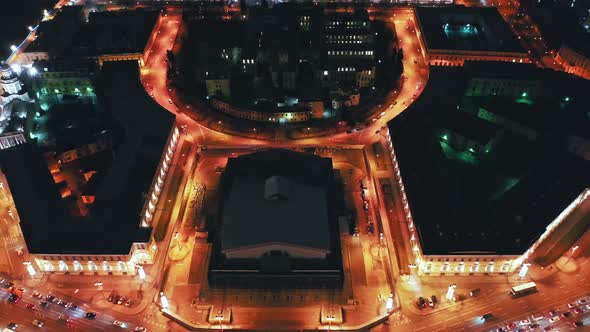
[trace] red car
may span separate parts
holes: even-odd
[[[36,307],[32,304],[27,304],[26,307],[27,309],[34,310],[35,308]]]

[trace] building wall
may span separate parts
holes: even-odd
[[[463,66],[465,61],[498,61],[520,63],[530,63],[530,61],[524,53],[509,53],[487,52],[473,52],[461,51],[439,50],[432,50],[426,49],[427,56],[426,59],[429,65],[434,66]]]
[[[230,84],[230,79],[206,79],[206,92],[208,96],[218,96],[220,95],[228,99],[231,95]]]
[[[4,134],[0,136],[0,150],[8,148],[25,143],[26,143],[26,140],[24,134],[20,132],[14,132],[10,133]]]
[[[47,52],[27,52],[25,51],[18,56],[17,62],[23,65],[27,65],[32,64],[36,61],[41,60],[48,60],[49,58],[49,53]]]
[[[157,250],[157,247],[153,239],[148,243],[134,243],[128,255],[98,255],[78,254],[72,255],[68,254],[54,255],[47,255],[41,254],[31,255],[31,259],[42,273],[93,275],[135,275],[137,271],[136,266],[152,264]]]
[[[178,143],[180,132],[177,126],[173,125],[159,163],[159,167],[158,167],[149,191],[145,197],[144,205],[140,214],[141,218],[140,225],[142,227],[151,227],[153,218],[158,201],[162,192],[167,175],[176,150],[176,144]]]
[[[587,57],[577,52],[569,47],[564,43],[560,48],[557,54],[556,59],[559,63],[563,65],[566,72],[589,79],[590,79],[590,58]]]
[[[462,255],[459,254],[455,255],[425,255],[422,272],[427,275],[469,275],[478,273],[480,274],[485,273],[489,274],[494,273],[511,273],[520,267],[512,263],[520,256],[516,255],[496,255],[490,254]]]
[[[500,96],[521,97],[523,93],[527,95],[527,98],[533,99],[540,95],[540,82],[535,80],[515,79],[493,78],[474,78],[469,80],[468,84],[465,91],[465,96],[489,96],[496,95]]]
[[[274,112],[276,113],[262,112],[238,108],[226,103],[213,98],[209,98],[210,105],[215,109],[239,118],[264,122],[298,122],[307,121],[312,118],[312,114],[309,110],[297,112]]]

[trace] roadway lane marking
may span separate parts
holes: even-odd
[[[563,285],[558,288],[561,289],[568,287],[564,285]]]
[[[418,328],[414,329],[414,331],[418,331],[424,329],[426,329],[426,326],[425,326]]]

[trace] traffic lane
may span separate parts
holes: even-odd
[[[553,308],[565,305],[567,301],[579,298],[585,295],[590,290],[590,286],[581,292],[580,288],[572,288],[578,294],[563,295],[562,291],[557,289],[551,295],[548,290],[517,299],[512,299],[507,292],[498,293],[482,298],[486,303],[479,302],[477,305],[472,305],[468,302],[461,304],[458,306],[425,316],[416,315],[412,313],[403,310],[406,315],[412,320],[408,329],[416,331],[422,330],[429,331],[433,331],[441,329],[456,330],[463,328],[470,331],[488,331],[500,322],[505,326],[510,322],[519,320],[534,312],[547,312]],[[493,322],[485,323],[479,318],[486,313],[492,313],[496,318]],[[544,293],[547,300],[539,296]]]
[[[523,315],[515,319],[498,324],[497,327],[501,327],[505,328],[510,323],[514,323],[520,327],[530,325],[529,322],[538,324],[542,328],[550,326],[561,331],[571,329],[575,329],[572,324],[577,321],[583,321],[587,329],[590,324],[590,309],[586,308],[586,304],[580,304],[576,303],[576,306],[571,308],[565,303],[543,310],[536,310]],[[549,322],[549,310],[557,310],[558,312],[557,316],[559,320],[553,323]],[[569,299],[568,303],[574,303],[581,298],[587,298],[587,296],[575,296]],[[543,316],[543,318],[535,321],[531,317],[533,313],[539,314]],[[572,315],[569,317],[565,317],[561,314],[568,312]],[[578,308],[582,311],[579,314],[575,313],[574,308]],[[524,324],[520,322],[525,320]]]
[[[64,324],[64,322],[60,322],[62,325],[61,329],[65,326],[78,326],[85,329],[93,329],[102,330],[111,328],[114,321],[119,320],[128,323],[129,327],[141,326],[138,323],[128,318],[114,318],[112,311],[106,314],[104,310],[99,310],[92,308],[86,303],[80,303],[80,301],[73,301],[62,296],[55,296],[58,298],[73,303],[79,303],[79,310],[71,310],[56,304],[48,304],[45,309],[40,306],[41,299],[33,297],[34,290],[26,290],[22,297],[17,303],[13,304],[3,301],[3,303],[10,304],[9,308],[18,310],[23,309],[30,315],[31,321],[37,317],[44,321],[47,320],[57,321],[61,315],[69,316],[71,320],[69,324]],[[86,312],[97,312],[96,318],[91,320],[83,317]],[[0,298],[5,299],[9,296],[6,289],[0,290]],[[27,309],[25,305],[30,304],[35,305],[35,309]]]

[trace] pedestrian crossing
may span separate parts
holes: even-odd
[[[146,323],[152,325],[150,326],[158,327],[164,329],[165,329],[168,327],[164,324],[152,321],[151,318],[153,317],[152,314],[148,314],[150,315],[144,316],[141,319],[141,320]]]

